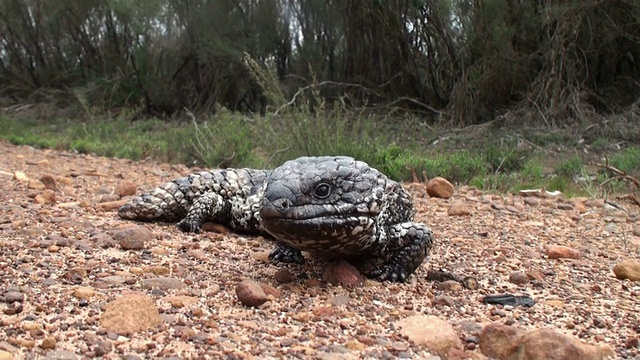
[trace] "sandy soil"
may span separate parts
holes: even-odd
[[[122,201],[117,186],[128,180],[137,186],[139,192],[193,171],[183,166],[122,160],[0,143],[0,291],[0,358],[75,358],[259,358],[439,358],[424,345],[414,342],[398,329],[400,320],[419,314],[435,315],[452,325],[467,356],[481,358],[478,338],[483,326],[493,322],[531,329],[549,327],[592,344],[610,344],[621,358],[638,358],[640,283],[615,278],[612,267],[625,259],[640,259],[639,209],[630,203],[618,202],[622,210],[599,199],[545,198],[486,193],[466,187],[458,188],[451,199],[429,198],[424,184],[407,184],[418,210],[417,220],[428,223],[434,231],[437,243],[430,257],[405,285],[367,281],[363,285],[347,288],[327,284],[321,275],[326,262],[310,258],[306,265],[272,265],[265,260],[272,245],[267,239],[222,232],[183,234],[172,224],[139,224],[117,218],[115,210]],[[159,310],[161,324],[123,335],[102,325],[108,303],[127,294],[142,294],[151,300],[151,311]],[[257,308],[244,307],[237,299],[235,285],[247,277],[267,286],[270,300]],[[480,301],[486,294],[529,294],[537,304],[531,308],[485,305]],[[461,288],[425,279],[429,268],[477,279],[478,289]],[[126,251],[116,232],[138,225],[150,231],[140,250],[135,245]],[[579,259],[549,259],[549,246],[566,245],[579,253]],[[288,282],[279,283],[273,274],[285,267],[294,275]],[[453,203],[471,214],[456,216],[448,214]]]

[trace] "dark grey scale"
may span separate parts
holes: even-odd
[[[171,221],[181,219],[178,227],[184,231],[198,232],[205,221],[216,221],[239,231],[265,235],[274,239],[277,244],[269,257],[274,261],[301,263],[305,261],[301,252],[306,251],[316,255],[346,258],[353,262],[366,276],[380,280],[403,281],[419,267],[427,256],[433,244],[433,234],[425,224],[413,222],[414,210],[411,197],[401,186],[367,164],[348,157],[302,157],[285,163],[274,170],[232,169],[207,171],[181,178],[133,199],[119,210],[119,216],[126,219],[149,221]]]

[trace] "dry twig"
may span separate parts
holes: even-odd
[[[634,184],[637,189],[640,190],[640,181],[636,178],[617,168],[610,165],[607,157],[605,157],[605,164],[594,162],[590,162],[589,164],[608,170],[617,175],[606,180],[599,185],[601,187],[607,184],[612,181],[617,180],[626,180]],[[616,198],[619,199],[626,199],[630,200],[637,205],[640,206],[640,200],[636,195],[632,194],[625,194]]]

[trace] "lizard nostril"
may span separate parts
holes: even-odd
[[[274,205],[279,208],[283,210],[287,210],[292,205],[290,200],[286,199],[279,199],[276,201],[274,201]]]
[[[281,198],[273,201],[266,201],[262,206],[260,210],[260,214],[263,219],[278,218],[282,217],[286,213],[290,210],[289,208],[293,205],[291,201],[285,198]]]

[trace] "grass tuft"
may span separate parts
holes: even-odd
[[[588,174],[578,151],[558,163],[553,174],[545,173],[546,155],[518,147],[518,142],[464,139],[462,146],[447,146],[419,144],[420,137],[433,139],[433,133],[422,134],[396,127],[396,132],[389,131],[389,119],[348,112],[339,106],[330,107],[315,101],[312,93],[306,101],[303,95],[298,98],[311,104],[305,111],[285,109],[279,113],[269,113],[265,116],[249,117],[220,108],[215,115],[198,119],[192,114],[189,122],[169,122],[157,119],[132,120],[128,114],[114,116],[96,115],[89,121],[73,121],[66,119],[47,120],[46,125],[39,121],[0,116],[0,136],[14,144],[63,149],[112,157],[129,158],[135,160],[151,157],[164,162],[177,162],[211,168],[226,167],[274,168],[286,160],[305,155],[347,155],[367,162],[393,179],[404,181],[411,180],[413,169],[420,176],[431,178],[441,176],[457,184],[469,184],[484,190],[516,192],[523,189],[542,188],[561,191],[567,195],[603,196],[625,190],[623,182],[607,181],[612,175],[604,173]],[[640,147],[632,147],[609,157],[611,165],[632,175],[640,172]],[[451,139],[450,144],[456,144],[458,140]]]
[[[639,174],[640,172],[640,147],[631,147],[626,149],[620,153],[615,155],[610,158],[610,165],[620,170],[625,172],[630,175]]]

